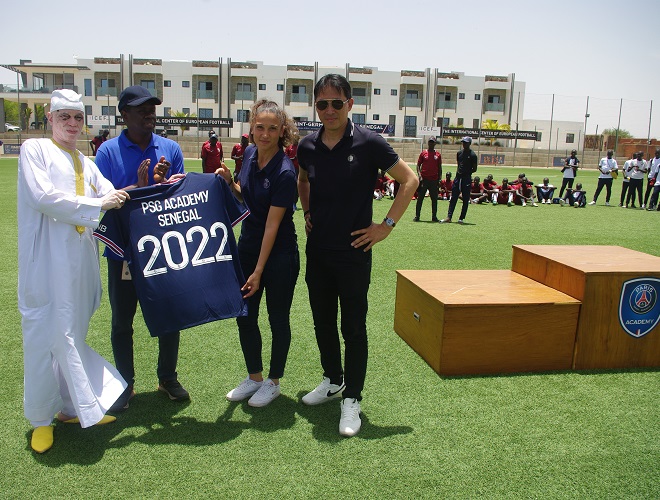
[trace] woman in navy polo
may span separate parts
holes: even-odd
[[[256,407],[266,406],[280,394],[279,380],[283,375],[291,339],[290,310],[300,266],[296,235],[293,220],[293,207],[296,195],[296,175],[294,166],[284,152],[284,148],[293,142],[298,130],[284,110],[273,101],[259,100],[253,107],[250,114],[250,140],[257,146],[250,158],[246,156],[236,184],[224,163],[216,173],[222,175],[237,199],[247,205],[251,214],[243,221],[238,246],[242,270],[247,279],[242,289],[248,301],[248,316],[237,318],[240,341],[249,375],[225,397],[231,401],[239,401],[249,398],[248,405]],[[272,337],[270,367],[267,379],[263,380],[262,341],[258,321],[260,303],[264,290]]]

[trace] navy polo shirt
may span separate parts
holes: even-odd
[[[301,139],[298,149],[298,159],[301,168],[307,171],[310,185],[310,210],[312,229],[308,237],[308,245],[317,249],[346,251],[355,250],[350,246],[355,237],[349,234],[353,231],[366,228],[373,222],[373,193],[379,171],[387,172],[398,163],[399,157],[383,137],[372,131],[355,125],[349,120],[343,138],[331,151],[322,141],[323,127],[318,131]]]
[[[244,202],[250,211],[250,215],[243,221],[238,245],[239,251],[256,255],[260,253],[268,213],[271,206],[287,208],[280,224],[271,254],[295,251],[297,247],[296,235],[293,220],[293,207],[296,196],[296,176],[295,169],[290,159],[280,150],[263,169],[259,170],[258,165],[258,152],[256,148],[248,162],[243,164],[238,177]]]

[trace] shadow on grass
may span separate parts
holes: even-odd
[[[189,406],[190,402],[172,402],[161,393],[155,391],[148,393],[139,393],[133,398],[129,409],[117,415],[117,421],[106,425],[82,429],[77,425],[55,424],[53,449],[42,455],[34,453],[35,460],[49,467],[57,467],[69,464],[90,465],[100,461],[107,449],[128,447],[136,442],[153,446],[168,445],[205,446],[227,442],[237,438],[245,428],[251,427],[247,423],[229,421],[238,403],[231,403],[215,422],[201,422],[191,416],[176,416],[179,412]],[[32,431],[27,432],[27,449],[31,451],[29,443]],[[125,431],[130,431],[130,435],[118,436]]]
[[[306,392],[302,391],[298,393],[298,401],[296,404],[296,409],[298,414],[314,426],[312,432],[313,437],[319,441],[330,442],[338,442],[346,438],[339,435],[338,428],[340,416],[340,400],[332,401],[324,404],[313,406],[304,405],[301,401]],[[412,432],[414,428],[407,426],[378,426],[370,422],[368,416],[362,411],[361,416],[362,424],[360,432],[353,439],[381,439],[395,435],[408,434]]]

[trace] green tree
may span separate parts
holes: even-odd
[[[633,138],[632,134],[628,131],[624,129],[618,129],[618,138]],[[609,128],[604,130],[603,129],[602,135],[609,136],[617,136],[617,129],[615,128]]]
[[[170,116],[178,118],[196,117],[196,114],[185,113],[181,111],[174,111],[170,110]],[[184,132],[190,128],[188,125],[180,125],[180,126],[182,133],[182,137],[184,134]]]
[[[5,100],[5,121],[16,125],[20,125],[18,106],[16,102]]]
[[[487,119],[482,124],[482,130],[487,130],[496,131],[500,130],[505,131],[511,131],[511,126],[505,123],[500,123],[496,120],[491,119]],[[488,145],[492,145],[498,139],[490,138],[486,140]]]
[[[32,110],[30,107],[26,107],[24,110],[24,114],[26,126],[26,130],[28,130],[30,126],[30,118],[32,114]]]

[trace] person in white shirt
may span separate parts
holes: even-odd
[[[579,164],[579,160],[577,157],[577,150],[572,150],[570,157],[566,158],[565,165],[562,169],[563,176],[562,185],[560,189],[559,197],[562,198],[564,191],[567,187],[572,188]]]
[[[550,184],[549,179],[547,177],[543,179],[543,183],[536,185],[537,191],[537,198],[540,199],[542,204],[552,204],[553,197],[555,189],[556,189],[554,185]]]
[[[648,180],[644,203],[648,210],[652,210],[656,208],[658,197],[658,192],[660,188],[658,184],[658,175],[660,168],[660,148],[655,150],[655,157],[648,162],[649,164]],[[650,192],[653,191],[653,195],[651,198],[651,204],[648,204]]]
[[[618,172],[618,166],[616,161],[613,157],[613,150],[608,150],[606,157],[601,159],[599,163],[598,169],[600,173],[598,180],[598,184],[593,199],[589,204],[591,205],[595,205],[599,195],[604,186],[606,189],[606,206],[610,205],[611,190],[613,182],[612,172]]]
[[[24,365],[24,413],[34,428],[31,439],[31,448],[39,454],[53,446],[53,414],[58,421],[87,427],[112,422],[116,418],[104,414],[125,389],[126,383],[115,368],[86,343],[90,319],[100,303],[101,292],[98,246],[91,233],[98,226],[102,211],[121,207],[129,196],[125,191],[115,190],[112,184],[102,176],[95,164],[75,148],[84,124],[84,106],[80,95],[69,89],[53,91],[48,119],[52,127],[52,139],[29,139],[21,146],[18,169],[18,305],[22,318]]]
[[[644,176],[648,169],[646,161],[643,158],[644,152],[639,151],[635,160],[631,161],[627,170],[626,173],[630,178],[630,183],[626,203],[626,207],[637,208],[634,203],[635,199],[635,193],[637,191],[640,208],[643,208],[642,197],[642,191]]]
[[[630,179],[627,173],[631,163],[635,160],[636,153],[632,153],[629,160],[626,161],[622,169],[622,190],[621,194],[619,207],[624,207],[624,203],[629,187],[629,183]]]

